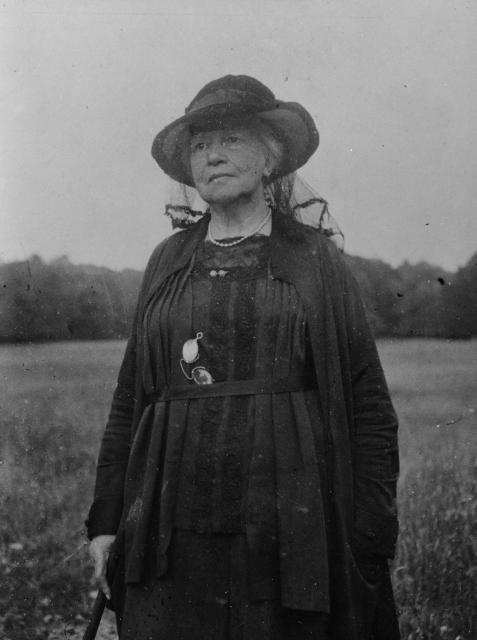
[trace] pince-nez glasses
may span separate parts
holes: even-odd
[[[212,384],[214,381],[209,371],[203,366],[187,367],[193,364],[199,359],[199,348],[198,341],[203,338],[203,332],[198,332],[195,338],[193,338],[186,340],[182,348],[182,357],[180,361],[181,370],[187,379],[194,382],[199,385],[203,385]]]

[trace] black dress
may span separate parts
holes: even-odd
[[[158,638],[250,640],[289,638],[327,638],[327,613],[295,611],[282,606],[283,592],[279,571],[288,558],[280,557],[278,541],[280,533],[277,515],[283,494],[289,502],[291,485],[322,502],[324,479],[317,475],[300,477],[300,469],[276,470],[275,446],[296,447],[302,457],[316,459],[324,451],[304,307],[293,285],[269,276],[269,237],[255,236],[232,248],[222,248],[209,243],[202,244],[187,272],[174,273],[149,304],[142,327],[147,337],[147,374],[154,380],[160,367],[171,386],[196,385],[188,379],[194,367],[204,367],[217,382],[228,384],[231,391],[219,397],[172,399],[151,418],[152,428],[159,420],[167,442],[161,447],[164,470],[161,494],[167,493],[168,500],[157,499],[157,521],[151,525],[160,532],[160,512],[169,509],[174,527],[166,573],[158,578],[153,570],[145,585],[128,585],[121,634],[121,640]],[[325,505],[321,505],[322,522],[307,521],[307,507],[296,502],[296,511],[302,509],[303,537],[323,535]],[[266,544],[254,545],[253,536],[246,536],[246,528],[253,531],[254,517],[263,524],[265,512],[269,533]],[[184,341],[198,337],[199,358],[192,364],[180,363]],[[260,381],[272,378],[284,382],[278,394],[260,386]],[[255,392],[240,393],[239,384],[253,382]],[[312,441],[301,442],[302,433],[312,433]],[[297,427],[306,422],[306,430]]]

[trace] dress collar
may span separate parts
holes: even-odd
[[[300,273],[306,273],[307,267],[307,253],[304,249],[309,235],[305,233],[303,225],[274,210],[272,216],[272,229],[270,237],[271,275],[275,278],[295,283]],[[166,243],[160,258],[159,269],[154,284],[154,289],[172,274],[184,268],[189,264],[192,257],[199,244],[205,240],[210,216],[207,214],[190,228],[172,235]]]

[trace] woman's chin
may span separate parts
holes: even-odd
[[[238,190],[226,188],[225,185],[220,188],[218,187],[211,189],[199,194],[204,201],[211,206],[215,205],[224,206],[228,205],[232,206],[241,203],[243,204],[254,199],[254,193],[246,190]]]
[[[210,205],[223,205],[232,204],[237,201],[241,200],[240,194],[233,193],[229,191],[225,190],[221,190],[217,189],[212,192],[201,194],[202,199]]]

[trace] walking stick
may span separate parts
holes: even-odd
[[[103,614],[106,603],[106,596],[100,589],[94,603],[92,612],[90,620],[83,636],[83,640],[94,640]]]

